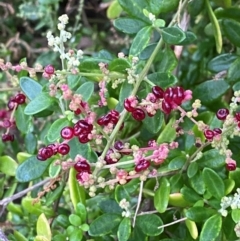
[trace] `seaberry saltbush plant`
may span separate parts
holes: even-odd
[[[239,1],[223,0],[219,1],[201,0],[115,0],[109,3],[107,14],[121,37],[127,40],[120,53],[103,49],[90,55],[70,44],[73,37],[68,28],[69,18],[65,13],[58,18],[57,31],[46,33],[49,48],[58,54],[61,64],[59,68],[58,61],[28,66],[25,58],[16,65],[1,59],[0,65],[5,81],[14,88],[1,88],[9,94],[0,112],[2,137],[0,163],[0,218],[4,225],[3,240],[24,241],[102,240],[137,241],[151,240],[174,241],[178,240],[191,241],[238,240],[240,236],[240,159],[239,154],[240,134],[240,59],[239,55],[240,39],[240,17]]]

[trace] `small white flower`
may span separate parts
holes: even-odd
[[[58,19],[59,21],[65,25],[67,24],[69,19],[67,15],[68,14],[65,14],[61,15]]]

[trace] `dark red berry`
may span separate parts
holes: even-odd
[[[131,101],[129,99],[125,99],[124,102],[124,107],[128,112],[132,112],[136,109],[133,107],[132,108]]]
[[[175,104],[180,105],[181,105],[182,102],[184,98],[184,89],[182,87],[176,86],[178,87],[174,87],[173,90],[173,99],[172,99]]]
[[[114,148],[118,150],[122,150],[124,147],[124,145],[122,141],[116,141],[114,145]]]
[[[164,95],[164,100],[169,103],[170,103],[174,100],[173,99],[174,94],[173,87],[169,87],[165,90]]]
[[[133,112],[132,110],[132,117],[137,120],[140,121],[142,121],[145,117],[145,113],[142,109],[138,108],[136,108],[136,110],[135,108]]]
[[[214,135],[218,135],[222,133],[222,130],[219,128],[215,128],[213,129]]]
[[[152,147],[156,144],[155,140],[149,140],[148,143],[148,147]]]
[[[235,117],[237,121],[240,121],[240,112],[236,112],[238,113],[235,113]]]
[[[74,110],[75,115],[77,115],[81,114],[81,109],[79,107],[75,112]]]
[[[152,86],[152,92],[157,99],[162,99],[164,96],[164,90],[162,88],[158,86],[154,86],[153,88]],[[151,99],[150,101],[152,102]],[[153,103],[155,103],[154,101]]]
[[[6,118],[7,116],[7,110],[3,109],[1,109],[0,112],[0,119]]]
[[[85,182],[83,181],[85,181],[83,177],[85,173],[86,174],[88,175],[90,173],[83,171],[82,172],[78,172],[76,175],[76,178],[78,182],[83,183]]]
[[[10,134],[3,134],[2,137],[2,141],[5,142],[9,142],[7,141],[13,142],[14,140],[14,135]]]
[[[10,120],[7,119],[3,121],[2,125],[4,128],[8,128],[11,127],[12,124]]]
[[[157,99],[155,95],[151,95],[153,96],[150,96],[149,100],[151,101],[149,102],[156,103]]]
[[[74,129],[71,127],[64,127],[61,131],[61,136],[63,139],[67,139],[68,140],[72,138],[73,138],[74,134]]]
[[[9,100],[7,105],[9,109],[9,110],[13,110],[14,108],[17,104],[14,100]]]
[[[111,116],[113,116],[119,118],[119,114],[120,115],[118,111],[114,110],[111,110],[110,112]]]
[[[39,154],[45,158],[47,159],[51,157],[54,153],[51,147],[44,147],[40,149]]]
[[[164,99],[162,102],[162,109],[164,113],[169,114],[170,114],[171,110],[172,112],[172,108],[171,104]]]
[[[97,120],[97,123],[101,126],[106,126],[111,122],[112,116],[107,114],[108,115],[105,115],[101,117]]]
[[[226,168],[228,171],[232,171],[236,170],[236,164],[234,163],[229,162],[231,163],[226,163]]]
[[[54,74],[55,70],[53,66],[49,64],[50,65],[45,66],[44,71],[46,73],[49,75],[50,75]]]
[[[37,154],[37,159],[41,161],[44,161],[48,159],[39,154]]]
[[[74,123],[73,132],[75,136],[77,136],[81,133],[81,129],[79,125],[78,124],[77,122],[75,125]]]
[[[16,95],[13,100],[18,104],[20,105],[25,103],[26,98],[27,97],[23,94],[20,93]]]
[[[204,136],[205,136],[207,140],[212,140],[214,136],[214,132],[211,130],[208,129],[204,131]]]
[[[225,108],[221,108],[223,109],[219,109],[216,114],[217,118],[220,120],[225,120],[228,114],[229,114],[229,110]]]
[[[69,153],[70,149],[69,145],[65,143],[63,143],[59,145],[57,150],[58,152],[59,153],[63,155],[67,155]]]
[[[93,125],[88,123],[84,120],[79,120],[77,123],[78,125],[81,129],[81,133],[90,133],[93,129]]]
[[[78,172],[82,172],[84,171],[90,173],[90,166],[87,162],[82,160],[83,161],[79,161],[74,165],[74,169]]]
[[[140,172],[147,169],[150,165],[150,161],[149,160],[145,160],[144,158],[140,160],[139,161],[135,167],[135,171],[138,172]]]
[[[53,143],[51,145],[50,143],[47,147],[51,148],[53,152],[54,155],[57,154],[57,145]]]
[[[80,143],[84,144],[85,143],[89,142],[88,135],[90,133],[81,133],[78,137]]]
[[[105,160],[107,164],[110,164],[117,163],[112,159],[111,154],[115,152],[111,149],[110,148],[107,152],[107,153],[104,160]]]

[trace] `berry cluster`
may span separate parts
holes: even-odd
[[[135,167],[135,171],[138,172],[140,172],[146,170],[150,165],[150,161],[143,158],[141,158],[137,163]]]
[[[76,178],[80,183],[84,183],[84,176],[90,174],[91,174],[91,170],[90,166],[85,159],[81,158],[79,158],[81,159],[77,161],[74,166],[74,169],[77,171]]]
[[[118,121],[120,116],[119,112],[115,110],[111,110],[110,112],[105,115],[101,116],[97,121],[97,123],[101,126],[106,126],[111,123],[111,124],[116,125]]]
[[[191,99],[191,92],[189,91],[185,91],[182,87],[176,86],[178,87],[168,87],[165,91],[159,86],[156,86],[152,87],[152,92],[148,94],[147,99],[147,101],[143,102],[138,105],[138,102],[136,98],[132,97],[130,97],[124,100],[124,108],[129,112],[130,112],[133,118],[139,121],[142,121],[145,117],[146,116],[145,111],[147,112],[148,116],[150,116],[151,117],[155,115],[157,109],[161,109],[165,114],[170,114],[170,112],[178,106],[180,106],[183,102],[188,100]]]
[[[212,141],[214,137],[221,134],[222,132],[223,131],[219,128],[214,128],[213,130],[207,129],[204,131],[204,135],[208,141]]]
[[[54,144],[49,144],[48,146],[40,148],[37,155],[37,159],[41,161],[45,161],[49,158],[58,153],[62,155],[67,155],[69,153],[70,149],[69,145],[66,143],[62,143],[58,145]]]
[[[4,120],[1,124],[1,126],[7,129],[5,133],[2,136],[2,140],[3,142],[7,142],[10,141],[10,142],[14,141],[14,135],[8,132],[11,130],[9,129],[15,126],[15,122],[13,119],[13,114],[12,117],[10,119],[6,118]],[[20,92],[13,97],[11,97],[7,104],[9,110],[12,111],[18,107],[18,105],[20,105],[24,104],[26,100],[26,96]],[[6,117],[6,115],[3,116]]]

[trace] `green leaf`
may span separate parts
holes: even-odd
[[[188,3],[188,12],[192,15],[190,16],[196,17],[204,8],[204,0],[193,0],[189,2]]]
[[[60,172],[62,168],[61,169],[61,165],[56,165],[54,161],[50,164],[49,169],[49,176],[53,178],[57,176]]]
[[[225,80],[219,79],[221,80],[212,80],[206,81],[200,84],[196,87],[195,87],[193,91],[193,95],[194,99],[200,99],[203,104],[207,104],[216,100],[222,96],[229,88],[230,87]]]
[[[74,138],[72,139],[68,142],[68,143],[70,147],[70,151],[69,154],[72,160],[73,159],[78,155],[78,154],[86,158],[87,160],[91,153],[90,147],[88,143],[87,144],[83,144],[78,141],[78,138]]]
[[[87,212],[86,207],[82,204],[84,203],[79,202],[81,203],[77,203],[75,211],[76,211],[76,214],[80,216],[83,223],[86,221],[87,216]]]
[[[28,241],[28,239],[26,239],[24,235],[23,235],[19,232],[15,230],[14,231],[14,237],[15,237],[17,241]]]
[[[116,201],[111,199],[106,199],[108,200],[103,200],[99,203],[99,207],[103,213],[112,213],[121,214],[123,210],[121,209],[119,205]]]
[[[170,184],[167,178],[163,177],[160,182],[160,186],[159,187],[156,191],[154,197],[154,206],[159,213],[164,213],[166,210],[168,205],[170,190]]]
[[[51,233],[51,229],[47,219],[44,213],[42,213],[39,217],[37,221],[37,226],[36,231],[37,229],[37,235],[45,237],[47,240],[51,241],[52,234]]]
[[[61,137],[61,130],[65,127],[70,125],[70,121],[66,118],[60,118],[62,119],[57,119],[57,120],[53,122],[49,129],[47,134],[47,138],[49,142],[54,142]]]
[[[90,225],[89,234],[92,236],[101,236],[106,235],[112,232],[113,229],[118,226],[121,221],[121,215],[113,214],[103,214],[95,219]]]
[[[175,121],[175,118],[173,117],[164,128],[160,134],[157,140],[157,143],[171,142],[172,141],[176,138],[176,131],[174,127],[173,129],[173,125]]]
[[[119,98],[119,102],[117,108],[117,110],[121,112],[124,108],[123,105],[125,98],[128,98],[131,93],[133,89],[133,85],[128,83],[126,80],[122,85],[120,91]]]
[[[191,236],[194,240],[198,238],[198,231],[196,223],[188,219],[186,219],[185,222],[187,228]]]
[[[189,178],[193,177],[198,171],[198,166],[197,162],[193,162],[192,164],[191,162],[187,170],[187,174]]]
[[[51,98],[48,93],[41,93],[29,103],[28,104],[25,109],[24,112],[26,115],[33,115],[38,113],[44,110],[45,110],[53,104],[55,100],[52,96]]]
[[[135,34],[139,32],[142,28],[146,26],[146,23],[142,21],[137,19],[127,18],[117,18],[113,23],[115,28],[116,28],[120,31],[127,34]]]
[[[222,179],[216,172],[209,168],[204,168],[203,173],[203,179],[207,189],[215,198],[220,199],[225,195],[225,188],[224,183]]]
[[[167,13],[172,11],[178,8],[179,0],[151,0],[150,2],[149,0],[150,10],[152,14],[158,15],[160,13]]]
[[[20,182],[28,182],[32,180],[36,179],[42,176],[42,175],[45,171],[51,162],[51,160],[44,161],[40,161],[35,157],[37,156],[32,156],[29,158],[24,162],[18,166],[16,174],[16,179]]]
[[[227,54],[223,54],[219,55],[211,60],[208,64],[207,67],[211,72],[218,73],[224,70],[227,70],[231,65],[237,58],[237,55],[228,53]]]
[[[138,226],[145,235],[152,236],[156,236],[162,233],[163,232],[163,228],[157,228],[163,225],[163,223],[161,219],[158,215],[154,214],[149,214],[147,215],[142,215],[137,217],[136,222],[136,226]]]
[[[111,62],[108,67],[109,70],[112,71],[123,73],[125,73],[127,68],[130,68],[131,66],[128,60],[122,58],[118,59],[120,58],[116,59],[115,59],[112,61]]]
[[[189,31],[187,31],[186,33],[185,31],[186,38],[177,45],[181,45],[183,46],[188,45],[194,42],[197,38],[197,36],[193,33]]]
[[[120,15],[122,11],[122,9],[117,0],[114,0],[114,2],[113,0],[107,10],[107,17],[110,19],[114,19],[120,16]]]
[[[240,186],[240,177],[239,179],[240,173],[240,168],[236,168],[236,170],[234,171],[229,172],[229,177],[230,179],[235,181],[235,186],[238,187]]]
[[[68,74],[67,77],[67,82],[70,89],[74,89],[79,84],[82,77],[78,75],[72,74]]]
[[[236,223],[240,222],[240,209],[233,209],[231,213],[232,218],[235,223]]]
[[[16,161],[9,156],[5,156],[7,155],[3,156],[0,156],[0,173],[2,173],[7,174],[5,175],[15,176],[18,165]]]
[[[209,2],[209,0],[207,0],[205,1],[208,14],[213,27],[213,30],[216,46],[217,51],[220,55],[222,48],[222,36],[220,27],[217,19],[215,15]]]
[[[78,184],[76,177],[76,172],[74,168],[71,168],[69,174],[68,183],[69,187],[70,197],[71,200],[75,210],[76,210],[78,202],[79,203],[85,204],[85,191],[83,187]]]
[[[161,111],[157,111],[157,112],[153,117],[149,117],[148,114],[143,121],[143,126],[151,133],[155,134],[159,132],[161,128],[164,121],[164,115]]]
[[[227,78],[230,83],[237,82],[239,82],[240,78],[240,58],[237,58],[230,66],[230,67],[227,74]]]
[[[117,236],[119,241],[128,241],[129,238],[131,233],[131,222],[130,218],[125,217],[121,222],[118,228]]]
[[[151,43],[147,45],[140,54],[139,57],[140,60],[145,60],[149,59],[154,50],[157,45],[157,43]]]
[[[183,187],[180,191],[186,201],[191,202],[189,203],[194,203],[202,199],[200,195],[199,195],[191,188],[184,186],[186,187]]]
[[[169,196],[169,204],[176,207],[180,207],[184,208],[190,205],[190,203],[186,200],[184,198],[182,194],[180,193],[171,193]]]
[[[186,37],[186,35],[184,31],[183,31],[178,27],[170,27],[162,29],[162,37],[164,42],[168,44],[172,44],[173,45],[181,43]]]
[[[218,214],[216,214],[208,219],[204,224],[201,232],[199,241],[215,241],[219,234],[221,230],[222,224],[222,219],[220,215]]]
[[[172,86],[178,82],[177,78],[173,75],[169,73],[161,72],[154,72],[156,73],[152,73],[147,76],[148,79],[155,84],[163,88],[163,89],[168,87]]]
[[[82,95],[84,101],[88,101],[93,93],[94,89],[94,85],[93,82],[89,82],[91,81],[87,82],[83,84],[76,90],[76,94],[78,94]]]
[[[191,186],[197,193],[202,195],[202,193],[203,195],[205,191],[205,187],[202,175],[203,174],[199,171],[198,170],[197,174],[195,174],[192,178],[188,179],[190,180],[190,184]]]
[[[26,133],[28,132],[30,126],[31,116],[29,116],[25,114],[24,113],[24,108],[26,108],[22,105],[19,105],[15,112],[15,118],[17,127],[21,132],[25,134]]]
[[[177,169],[181,169],[184,165],[186,162],[186,156],[180,156],[173,158],[170,162],[168,166],[169,169],[173,169],[173,170]]]
[[[83,234],[82,230],[81,229],[77,229],[73,231],[70,235],[69,240],[72,241],[77,241],[82,240]]]
[[[175,55],[173,51],[170,47],[166,47],[162,55],[163,56],[160,62],[160,63],[157,68],[161,70],[161,72],[171,73],[176,67],[178,62]]]
[[[80,226],[82,224],[82,220],[81,219],[78,215],[74,214],[70,214],[69,219],[70,223],[75,226]]]
[[[29,132],[25,135],[24,141],[26,149],[27,152],[31,154],[35,154],[34,153],[37,147],[37,139],[35,135],[33,133]]]
[[[207,167],[215,169],[221,167],[223,167],[225,164],[225,157],[219,153],[219,151],[215,149],[211,149],[203,153],[203,156],[198,160],[197,161],[199,167],[202,168]]]
[[[212,209],[198,206],[194,207],[192,207],[187,210],[185,214],[187,218],[193,221],[198,222],[202,222],[206,220],[215,214],[217,214],[217,211]]]
[[[133,40],[132,44],[129,51],[129,55],[138,56],[148,44],[152,34],[153,28],[151,26],[147,26],[143,28],[137,33],[137,34]]]
[[[22,90],[29,99],[32,100],[38,96],[41,92],[42,90],[42,86],[34,80],[28,77],[21,77],[20,80],[20,86]]]
[[[143,13],[143,8],[144,10],[147,6],[147,2],[146,1],[138,0],[118,0],[118,1],[121,6],[130,16],[134,16],[136,18],[144,21],[148,23],[150,23],[150,21]]]
[[[139,182],[135,179],[136,180],[131,180],[131,181],[124,185],[118,185],[115,189],[115,198],[118,203],[123,199],[125,198],[128,201],[132,200],[131,199],[131,194],[135,192],[137,189],[139,185]]]
[[[226,195],[230,194],[233,190],[235,186],[235,181],[231,179],[225,179],[224,181],[225,191],[225,195]]]
[[[64,188],[64,184],[63,183],[59,183],[61,184],[56,188],[47,193],[46,197],[46,201],[45,205],[47,206],[52,205],[52,203],[61,197],[63,193]]]
[[[240,23],[234,20],[230,19],[224,19],[222,22],[222,28],[225,34],[232,44],[233,44],[238,47],[240,47]]]
[[[214,11],[217,18],[220,18],[233,19],[239,22],[240,20],[240,9],[237,7],[230,7],[228,8],[224,8],[226,9],[220,8],[218,8]]]

